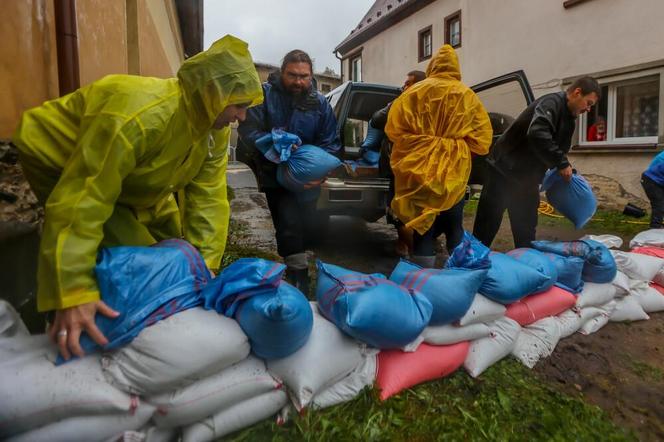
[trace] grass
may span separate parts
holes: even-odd
[[[657,367],[654,367],[644,362],[634,360],[630,360],[630,366],[631,370],[638,376],[645,379],[652,381],[658,382],[664,380],[664,371]]]

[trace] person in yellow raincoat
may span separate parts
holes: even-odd
[[[444,232],[446,236],[446,246],[449,252],[461,241],[464,197],[471,166],[471,153],[484,155],[488,153],[492,139],[492,127],[487,113],[479,99],[472,90],[462,83],[458,59],[454,49],[449,45],[443,45],[430,61],[426,71],[427,78],[412,86],[394,101],[389,113],[385,132],[393,143],[390,164],[395,177],[395,197],[390,204],[397,217],[414,231],[412,260],[424,267],[433,267],[435,259],[435,239]]]
[[[114,245],[149,245],[166,238],[182,237],[198,248],[210,269],[218,269],[224,251],[230,211],[226,190],[227,149],[231,122],[244,119],[248,107],[261,103],[263,98],[261,85],[246,43],[232,36],[225,36],[207,50],[185,61],[174,78],[162,79],[125,75],[110,75],[67,95],[25,112],[13,139],[25,174],[38,199],[46,206],[38,264],[38,310],[57,312],[48,332],[65,359],[83,353],[79,343],[80,333],[85,330],[100,346],[108,343],[93,321],[97,312],[110,317],[120,315],[102,302],[93,273],[98,247]]]

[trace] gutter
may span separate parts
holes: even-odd
[[[78,50],[77,33],[76,0],[54,0],[55,12],[56,37],[57,53],[58,79],[60,97],[74,91],[80,87],[79,63]]]
[[[336,51],[333,51],[334,56],[339,60],[340,64],[340,80],[343,85],[344,80],[343,63],[343,58],[338,55],[338,51],[334,50]]]

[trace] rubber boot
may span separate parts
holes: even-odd
[[[286,280],[297,288],[307,297],[309,297],[309,280],[308,265],[306,252],[290,255],[284,258],[284,261],[287,267],[286,270]]]
[[[436,256],[423,256],[413,255],[410,257],[410,261],[424,268],[434,268]]]

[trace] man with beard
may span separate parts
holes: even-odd
[[[312,222],[316,201],[302,198],[281,186],[276,179],[277,164],[267,160],[256,147],[256,141],[276,128],[281,129],[298,136],[303,143],[317,146],[334,155],[340,150],[340,142],[336,128],[337,123],[332,109],[323,95],[317,92],[313,86],[313,71],[311,58],[302,50],[292,50],[284,58],[280,70],[272,73],[263,85],[264,103],[247,111],[247,119],[239,126],[238,130],[241,142],[250,148],[260,191],[265,193],[276,233],[277,249],[287,267],[286,275],[288,280],[306,294],[309,282],[308,265],[305,252],[308,238],[316,234],[316,227]]]

